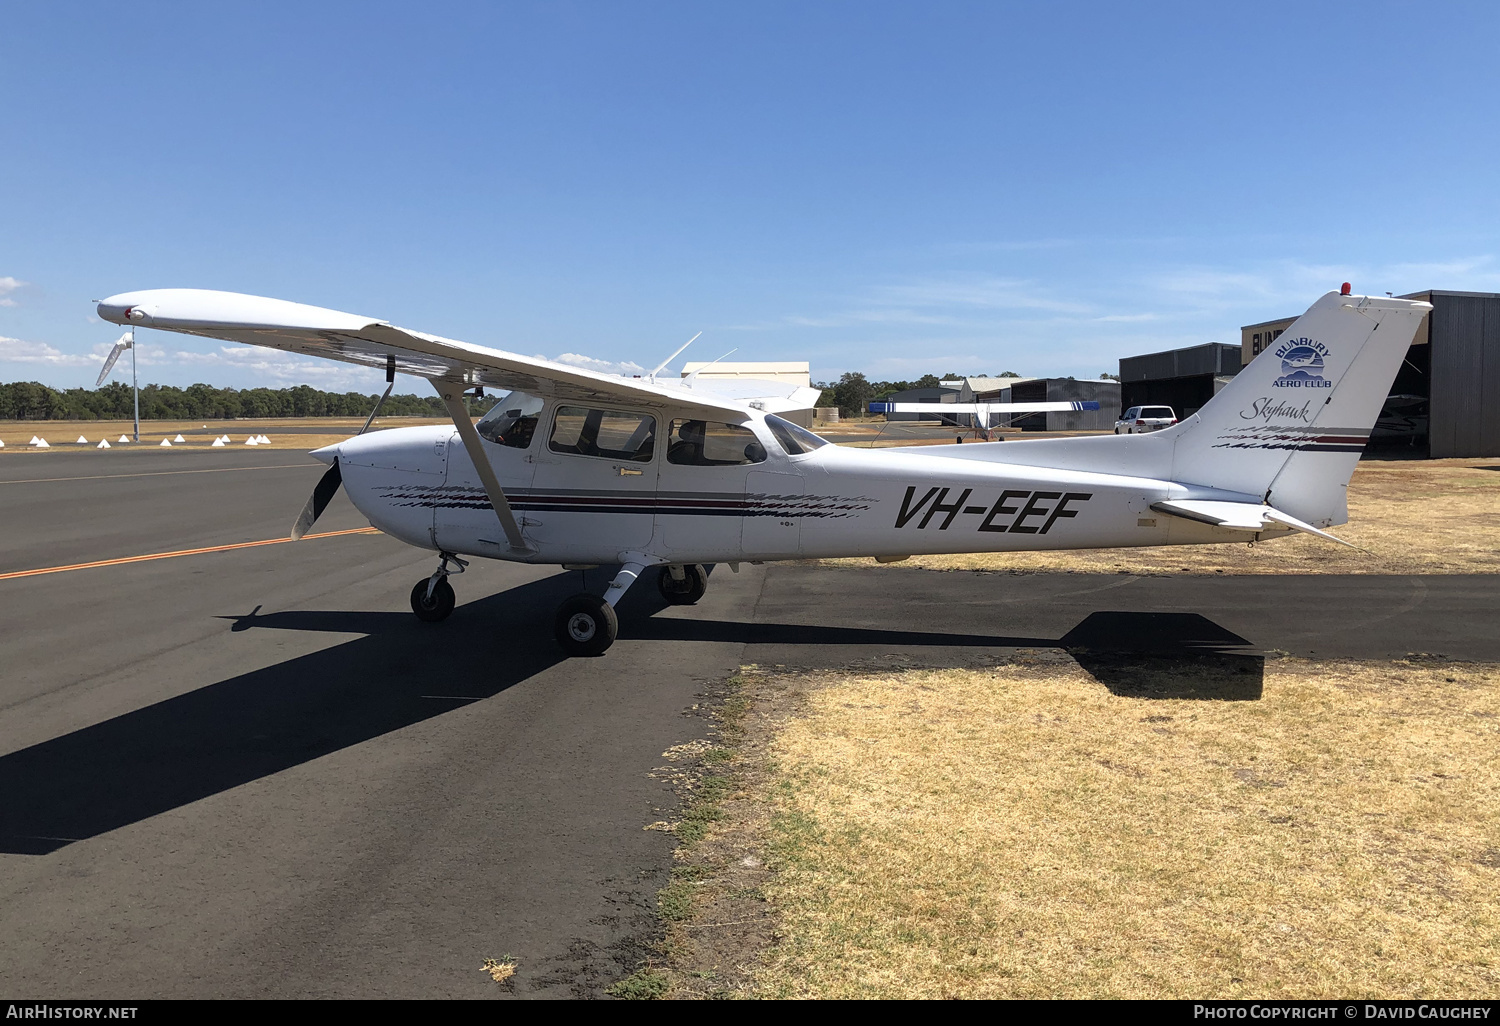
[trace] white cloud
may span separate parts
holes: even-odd
[[[972,273],[925,277],[906,282],[874,286],[861,295],[844,300],[845,310],[820,314],[784,316],[778,327],[839,328],[903,325],[994,330],[1010,317],[1091,318],[1095,311],[1092,305],[1075,300],[1057,298],[1046,286],[1034,280]],[[773,325],[741,325],[736,328],[753,330]]]
[[[646,374],[648,369],[631,361],[619,362],[601,360],[578,354],[564,353],[555,358],[554,362],[560,363],[599,373],[625,376]],[[538,359],[548,359],[539,355]]]
[[[97,366],[100,362],[101,356],[65,353],[45,343],[28,342],[20,339],[0,336],[0,363],[13,363],[55,366]]]
[[[960,275],[944,278],[931,278],[901,285],[888,286],[875,290],[874,302],[900,307],[931,308],[963,308],[987,310],[1020,310],[1075,314],[1089,313],[1089,306],[1073,301],[1058,300],[1047,295],[1045,288],[1034,281],[977,275]]]
[[[17,291],[27,284],[11,276],[0,276],[0,307],[13,307],[17,305],[17,301],[10,297],[10,293]]]

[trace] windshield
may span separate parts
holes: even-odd
[[[516,390],[500,397],[493,406],[479,421],[476,426],[480,435],[492,442],[510,447],[526,448],[530,445],[544,401],[540,398]]]
[[[766,425],[788,455],[798,455],[807,453],[828,444],[827,440],[806,429],[774,415],[767,414],[765,418]]]

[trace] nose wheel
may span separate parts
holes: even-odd
[[[436,622],[446,619],[452,612],[456,603],[456,594],[447,579],[453,573],[462,573],[468,562],[448,553],[441,553],[440,566],[431,576],[420,581],[413,587],[410,598],[412,610],[418,618],[426,622]],[[450,562],[457,569],[449,569]]]

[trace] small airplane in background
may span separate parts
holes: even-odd
[[[778,415],[812,406],[808,391],[766,382],[676,382],[620,378],[399,328],[381,320],[273,299],[224,292],[173,289],[120,294],[98,304],[99,317],[113,323],[169,330],[334,359],[428,378],[442,398],[454,424],[368,432],[312,453],[329,465],[292,532],[300,538],[341,486],[376,529],[439,555],[439,566],[412,588],[411,608],[422,620],[444,620],[457,601],[449,580],[472,556],[571,567],[619,566],[603,595],[584,592],[562,602],[554,619],[557,642],[571,655],[601,655],[618,636],[615,604],[648,570],[668,603],[694,604],[707,588],[706,564],[859,556],[890,562],[921,554],[1222,543],[1307,533],[1338,542],[1322,528],[1347,522],[1346,486],[1428,303],[1351,294],[1348,285],[1319,299],[1282,336],[1274,353],[1254,360],[1204,407],[1175,426],[1148,434],[875,449],[841,448]],[[1325,363],[1310,373],[1281,377],[1285,353],[1313,345]],[[464,393],[485,387],[506,392],[476,425],[464,405]]]

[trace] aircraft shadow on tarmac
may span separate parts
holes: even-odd
[[[0,757],[0,853],[43,854],[211,796],[501,693],[558,663],[563,657],[551,637],[552,610],[578,587],[576,575],[560,574],[466,604],[441,627],[419,622],[407,613],[300,611],[230,617],[233,630],[272,629],[365,634],[361,638],[228,679]],[[1264,662],[1246,650],[1249,643],[1197,614],[1095,612],[1060,639],[774,623],[752,623],[654,616],[666,607],[654,589],[640,588],[620,605],[626,638],[650,642],[694,641],[754,644],[904,648],[1062,648],[1116,694],[1147,698],[1259,698]],[[457,651],[476,672],[458,675],[433,670],[452,666]]]

